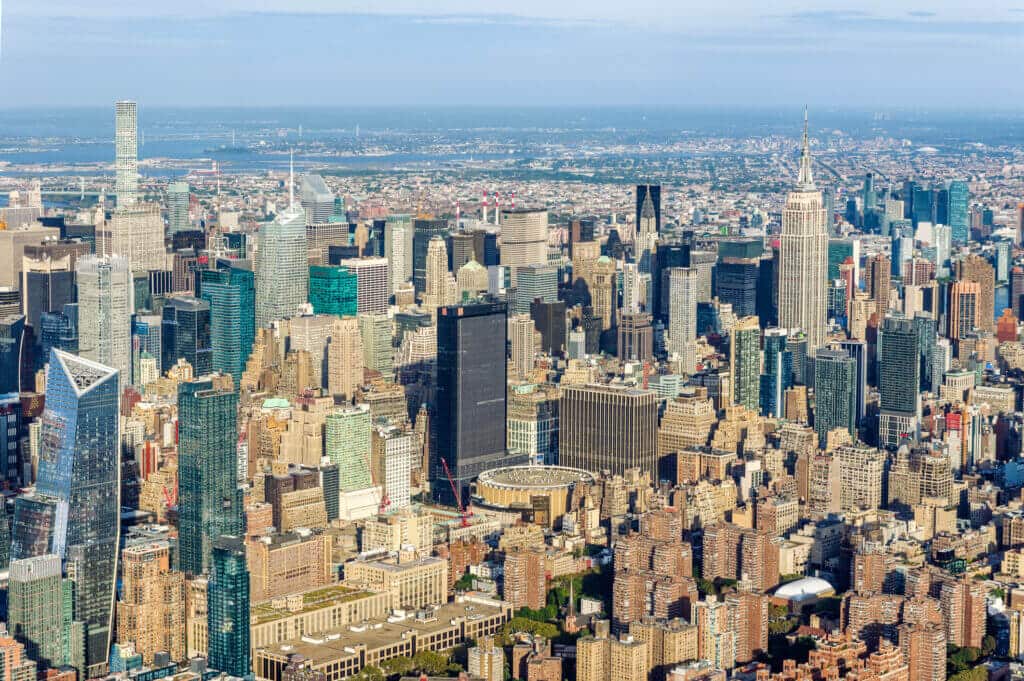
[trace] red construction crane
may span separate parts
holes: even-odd
[[[461,501],[461,497],[456,486],[445,458],[441,457],[440,459],[446,475],[451,487],[457,507],[460,513],[461,519],[461,527],[469,527],[469,513],[463,505]]]

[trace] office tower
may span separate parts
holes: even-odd
[[[118,504],[120,486],[118,388],[117,370],[83,358],[54,350],[51,355],[46,387],[46,409],[43,415],[38,472],[35,496],[19,497],[16,503],[11,558],[20,559],[53,552],[64,562],[65,572],[75,575],[74,611],[85,627],[85,662],[91,672],[100,669],[106,664],[111,638],[120,512]]]
[[[677,243],[661,245],[653,256],[652,281],[654,288],[653,302],[655,318],[664,321],[668,319],[669,299],[669,280],[671,268],[690,267],[690,245]]]
[[[821,350],[815,358],[815,392],[814,426],[819,437],[819,441],[823,446],[829,431],[838,428],[843,428],[849,431],[852,436],[856,437],[856,369],[855,360],[842,350]]]
[[[256,328],[264,328],[274,321],[299,315],[308,297],[308,279],[309,275],[308,254],[304,211],[293,203],[288,208],[278,215],[274,221],[261,225],[259,232],[255,268],[256,307],[255,314]]]
[[[856,422],[859,427],[866,414],[867,380],[867,363],[868,347],[866,341],[855,339],[840,340],[837,346],[855,361],[856,376],[855,402]]]
[[[436,457],[445,459],[461,499],[465,499],[465,491],[471,481],[481,472],[512,463],[514,458],[506,456],[506,345],[507,307],[503,302],[480,302],[440,308],[437,322],[436,417],[431,420],[439,425],[436,435]],[[435,461],[431,485],[436,498],[450,504],[456,503],[440,461]]]
[[[605,331],[617,325],[617,278],[615,261],[607,256],[600,256],[591,271],[590,291],[594,316],[600,319],[601,331]]]
[[[488,271],[475,260],[470,260],[458,270],[456,278],[457,300],[474,299],[487,293],[490,285]]]
[[[345,266],[309,266],[309,301],[313,308],[314,314],[327,314],[339,316],[353,316],[357,314],[357,274],[350,271]]]
[[[879,403],[879,445],[885,447],[897,447],[902,436],[915,436],[920,409],[920,355],[919,340],[913,320],[900,316],[891,315],[885,317],[878,339],[878,384],[880,396]]]
[[[501,243],[500,264],[508,268],[510,272],[510,279],[512,286],[517,286],[517,268],[528,265],[543,265],[547,263],[548,215],[547,209],[523,209],[501,210]]]
[[[368,369],[380,372],[383,379],[387,381],[393,380],[394,361],[393,330],[392,320],[387,313],[367,313],[358,317],[363,353],[364,366]]]
[[[388,289],[388,262],[386,258],[359,258],[342,260],[340,264],[356,276],[357,314],[387,312],[389,296]]]
[[[981,286],[977,283],[972,281],[957,281],[950,287],[949,316],[949,338],[955,341],[965,337],[975,329],[980,326],[978,317],[980,308],[979,300],[982,296]]]
[[[394,511],[408,508],[410,504],[410,481],[412,469],[414,434],[392,426],[388,426],[373,432],[373,452],[372,459],[374,478],[383,485],[384,496],[381,503],[389,510]]]
[[[196,577],[210,571],[212,544],[221,535],[235,535],[243,532],[243,502],[237,475],[237,412],[238,394],[227,376],[210,376],[180,383],[178,388],[179,546],[181,571]]]
[[[474,237],[472,233],[459,231],[452,234],[447,238],[446,243],[449,256],[449,267],[452,272],[456,272],[469,262],[475,260]]]
[[[517,281],[513,314],[528,314],[532,304],[537,298],[546,303],[555,303],[558,299],[558,272],[557,267],[548,265],[526,265],[517,269]]]
[[[919,186],[915,185],[913,192],[913,199],[911,207],[912,213],[910,217],[914,228],[916,229],[919,223],[924,222],[935,224],[935,194],[932,190]]]
[[[1009,274],[1012,261],[1012,242],[1002,239],[995,242],[995,273],[996,281],[1001,284],[1006,284],[1009,280]]]
[[[24,645],[27,655],[44,667],[55,667],[71,662],[66,657],[67,633],[64,617],[61,562],[58,556],[51,554],[37,556],[13,561],[10,566],[7,599],[7,628],[12,637]]]
[[[957,279],[962,282],[976,282],[979,286],[979,293],[977,298],[976,317],[975,323],[978,328],[986,331],[994,332],[995,307],[994,294],[996,281],[994,267],[983,257],[976,254],[971,254],[957,262]]]
[[[924,391],[937,392],[942,379],[934,375],[934,360],[938,335],[937,322],[929,313],[918,312],[913,319],[914,325],[916,329],[919,343],[920,361],[920,389]]]
[[[821,195],[814,182],[811,165],[806,113],[799,176],[795,190],[788,195],[783,212],[783,223],[780,238],[781,248],[779,266],[779,326],[788,329],[801,329],[807,334],[809,355],[813,355],[826,339],[826,299],[828,235]]]
[[[71,257],[67,256],[59,259],[47,258],[37,260],[26,256],[23,260],[22,282],[21,286],[22,298],[22,310],[26,317],[26,323],[33,328],[38,344],[41,314],[46,313],[61,312],[65,305],[76,302],[75,274]]]
[[[622,266],[622,303],[621,308],[624,313],[635,313],[645,309],[647,286],[641,275],[649,277],[640,271],[639,267],[636,263],[624,262]]]
[[[208,660],[210,668],[237,677],[247,677],[250,673],[250,587],[244,543],[236,536],[222,536],[213,541],[211,561],[212,569],[207,588]]]
[[[808,366],[808,344],[806,334],[801,330],[790,330],[787,336],[786,343],[786,347],[790,351],[792,360],[792,383],[795,385],[806,385],[810,383],[813,377]]]
[[[755,316],[748,316],[737,321],[730,331],[730,366],[733,382],[733,403],[742,405],[753,412],[760,409],[760,383],[761,359],[759,319]]]
[[[889,305],[891,274],[891,263],[889,258],[882,254],[877,254],[867,259],[865,270],[865,288],[875,304],[875,311],[882,317],[888,309]]]
[[[618,330],[617,355],[621,361],[634,361],[647,362],[652,360],[654,356],[653,343],[653,329],[651,325],[651,315],[641,312],[624,313],[619,321]]]
[[[952,240],[960,244],[966,244],[969,240],[969,203],[970,199],[968,183],[961,180],[956,180],[949,183],[947,191],[947,209],[948,225],[951,231]]]
[[[310,371],[309,379],[313,387],[319,388],[327,386],[329,373],[327,357],[334,320],[338,318],[328,315],[304,315],[292,318],[281,324],[281,336],[287,336],[289,341],[288,347],[289,351],[299,351],[307,353],[309,357]]]
[[[338,408],[328,414],[325,421],[325,449],[327,457],[338,466],[340,490],[344,492],[351,492],[368,488],[374,486],[370,469],[371,449],[371,421],[369,407],[363,404]]]
[[[118,644],[134,644],[135,652],[142,656],[143,664],[152,665],[156,654],[167,653],[172,661],[185,659],[185,574],[171,569],[172,558],[170,544],[166,541],[156,541],[150,543],[128,546],[122,550],[121,590],[122,598],[117,602]]]
[[[331,335],[331,342],[328,348],[328,391],[333,395],[340,395],[344,401],[350,401],[354,398],[358,386],[362,384],[364,379],[364,356],[359,321],[355,316],[334,320]]]
[[[191,221],[189,216],[190,188],[187,182],[176,182],[168,185],[167,190],[167,208],[169,232],[173,235],[179,232],[191,231]]]
[[[511,358],[511,368],[514,378],[521,380],[527,378],[534,366],[534,336],[536,332],[533,321],[528,315],[516,315],[509,318],[508,325],[508,331],[510,342]]]
[[[697,271],[686,266],[669,269],[668,304],[669,332],[668,352],[672,354],[685,355],[688,345],[697,338],[697,323],[696,319],[697,301]]]
[[[162,366],[170,368],[182,357],[192,366],[194,376],[204,376],[213,370],[213,350],[211,340],[211,310],[209,302],[191,297],[171,297],[165,301],[162,311],[161,339],[162,351]]]
[[[79,259],[76,268],[79,293],[79,348],[83,357],[114,368],[121,373],[120,379],[127,382],[131,375],[131,332],[130,317],[133,310],[133,291],[129,266],[125,258],[88,256]]]
[[[635,223],[638,235],[654,232],[659,234],[661,230],[661,185],[644,184],[636,186],[636,198]],[[653,216],[653,224],[649,221]],[[647,214],[645,217],[645,205]],[[647,222],[643,222],[646,217]],[[644,243],[641,239],[639,243]]]
[[[164,224],[158,204],[135,204],[124,207],[120,206],[113,211],[109,220],[97,227],[97,254],[110,256],[114,255],[126,258],[132,271],[137,272],[164,269],[166,262],[166,254],[164,238]]]
[[[395,214],[388,216],[385,225],[385,240],[384,253],[390,265],[391,293],[413,277],[413,228],[411,216],[404,214]]]
[[[4,428],[0,429],[0,481],[5,482],[8,488],[17,489],[27,485],[32,478],[30,450],[22,452],[22,415],[23,409],[20,394],[16,392],[0,393],[0,424],[4,424]],[[9,560],[9,536],[6,513],[4,509],[0,507],[0,570]],[[0,344],[4,340],[0,336]],[[16,371],[13,378],[17,378]]]
[[[21,382],[25,319],[24,315],[14,315],[10,316],[0,316],[0,394],[20,393],[21,388]]]
[[[760,399],[761,415],[779,418],[783,417],[785,390],[792,386],[792,355],[786,347],[787,335],[786,330],[777,328],[769,328],[764,331],[764,358],[761,377]]]
[[[137,104],[133,101],[120,101],[115,104],[115,161],[116,179],[115,190],[118,206],[129,206],[136,202],[138,187],[137,145]]]
[[[553,355],[561,355],[566,349],[566,305],[563,301],[548,303],[534,300],[530,305],[530,315],[541,335],[541,351],[546,354]]]
[[[558,461],[559,408],[560,394],[556,388],[524,384],[510,387],[508,399],[507,448],[511,454],[526,454],[528,461],[548,465],[556,465]]]
[[[437,308],[455,303],[456,286],[453,278],[448,269],[448,257],[445,242],[440,236],[434,236],[428,246],[426,265],[425,289],[422,296],[423,305],[431,314],[435,313]]]
[[[759,273],[760,253],[754,257],[721,257],[721,250],[715,273],[715,282],[716,294],[721,302],[731,304],[735,314],[739,317],[756,315]]]
[[[200,275],[201,298],[208,302],[210,307],[210,340],[213,352],[212,371],[231,375],[237,383],[241,378],[255,339],[255,279],[253,271],[231,264],[215,270],[201,270]]]
[[[415,290],[418,295],[426,291],[426,266],[429,243],[433,236],[440,236],[444,239],[448,234],[448,224],[446,219],[416,219],[413,223],[412,246],[412,276]]]
[[[326,184],[322,176],[315,174],[307,174],[301,179],[300,203],[305,212],[307,224],[318,224],[327,223],[334,212],[335,202],[335,197]]]
[[[559,461],[561,465],[598,472],[606,469],[620,475],[628,468],[639,468],[642,473],[650,473],[653,479],[658,479],[658,463],[656,453],[657,415],[657,396],[653,391],[598,385],[575,385],[563,387],[559,444]]]

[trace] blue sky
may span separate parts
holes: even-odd
[[[101,106],[119,98],[135,98],[149,106],[279,106],[598,105],[775,107],[804,101],[813,106],[865,108],[1019,109],[1024,93],[1018,66],[1024,62],[1024,0],[951,1],[863,0],[856,2],[721,0],[715,3],[684,0],[489,0],[276,0],[3,0],[3,41],[0,62],[0,107]]]

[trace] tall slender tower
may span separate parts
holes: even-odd
[[[305,210],[294,201],[294,171],[290,175],[290,206],[278,215],[275,220],[260,227],[256,258],[255,279],[256,296],[255,313],[256,328],[263,328],[273,321],[299,315],[301,307],[307,302],[309,274]]]
[[[137,104],[133,101],[120,101],[115,104],[116,183],[115,188],[118,206],[125,206],[136,203],[138,184],[137,149]]]
[[[796,187],[787,197],[782,219],[779,284],[779,326],[789,329],[801,329],[807,334],[808,354],[812,355],[825,341],[827,325],[827,297],[826,292],[828,236],[825,211],[821,192],[817,189],[812,175],[806,110],[799,175]]]

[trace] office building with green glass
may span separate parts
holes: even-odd
[[[350,492],[370,488],[373,484],[370,468],[371,444],[371,419],[368,405],[362,404],[336,409],[327,415],[325,429],[325,445],[327,457],[339,468],[339,484],[341,492]]]
[[[179,544],[181,570],[190,575],[202,575],[210,570],[212,545],[221,535],[241,535],[244,531],[243,500],[237,477],[237,390],[226,387],[227,377],[222,375],[203,378],[180,383],[178,392],[179,476]]]
[[[731,331],[730,338],[730,366],[733,376],[733,402],[756,412],[760,410],[760,389],[761,355],[760,341],[761,335],[758,317],[748,316],[736,322]]]
[[[56,667],[66,663],[65,654],[65,629],[63,621],[62,570],[60,558],[52,553],[14,561],[11,565],[7,596],[8,600],[7,624],[10,635],[23,644],[27,655],[45,668]]]
[[[329,314],[339,316],[355,316],[357,312],[357,275],[344,266],[310,266],[309,271],[309,301],[313,308],[315,314]]]
[[[200,297],[210,304],[210,340],[212,347],[212,371],[231,375],[237,384],[240,380],[255,339],[255,281],[253,271],[233,263],[214,270],[200,270]]]
[[[838,428],[846,429],[856,439],[856,361],[846,353],[840,350],[825,349],[818,352],[814,364],[815,369],[814,392],[815,397],[814,424],[821,445],[825,445],[827,434],[831,431]]]
[[[211,559],[212,571],[207,590],[208,652],[208,661],[211,668],[234,677],[244,678],[249,676],[251,670],[250,615],[250,587],[244,542],[237,536],[221,536],[213,542]]]
[[[956,180],[949,183],[947,191],[947,217],[951,233],[952,241],[963,244],[967,243],[969,239],[970,220],[969,211],[969,187],[965,181]]]

